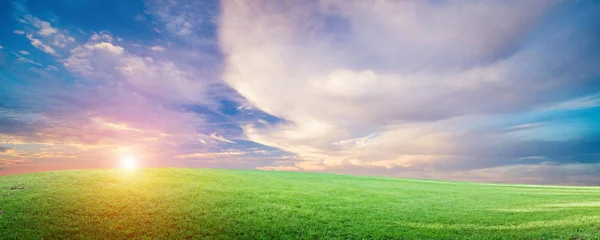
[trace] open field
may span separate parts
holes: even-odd
[[[415,180],[303,173],[198,169],[140,169],[130,172],[119,170],[91,170],[52,172],[0,177],[0,239],[77,239],[156,238],[265,239],[269,238],[304,239],[326,238],[355,239],[600,239],[600,188],[503,185]]]

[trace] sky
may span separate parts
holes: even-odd
[[[430,179],[537,184],[600,185],[600,4],[596,1],[522,0],[463,1],[455,0],[402,1],[384,0],[221,0],[158,0],[136,1],[104,0],[0,0],[0,175],[67,169],[118,167],[123,158],[135,159],[140,167],[194,167],[301,171]]]

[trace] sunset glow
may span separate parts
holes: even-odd
[[[127,170],[132,170],[137,168],[137,160],[135,157],[131,156],[124,156],[121,160],[121,168]]]
[[[254,1],[212,0],[69,1],[11,0],[2,5],[0,40],[0,175],[71,168],[102,168],[110,166],[128,169],[156,166],[304,171],[452,180],[547,184],[600,184],[600,47],[600,5],[595,1],[534,0],[528,1],[359,0],[353,1],[325,0]]]
[[[600,239],[600,0],[125,0],[0,0],[0,239],[447,239]]]

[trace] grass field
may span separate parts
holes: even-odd
[[[0,177],[0,239],[98,239],[147,238],[176,239],[197,238],[220,239],[320,239],[324,238],[353,239],[600,239],[600,188],[503,185],[401,179],[303,173],[197,169],[140,169],[130,172],[119,170],[94,170],[51,172]]]

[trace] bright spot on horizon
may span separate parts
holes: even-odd
[[[121,160],[121,168],[124,169],[129,170],[136,169],[137,167],[136,158],[135,158],[132,156],[124,156]]]

